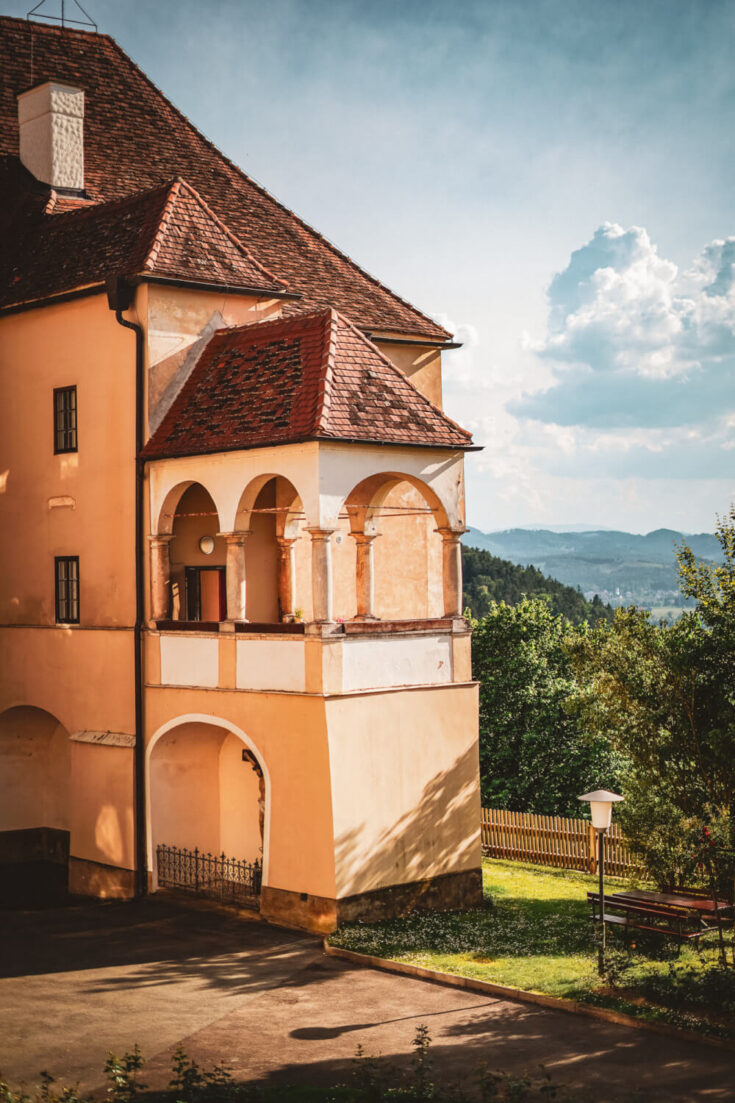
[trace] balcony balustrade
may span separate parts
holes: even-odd
[[[157,632],[150,633],[149,642],[159,653],[158,676],[149,673],[148,684],[186,688],[214,688],[246,691],[337,694],[391,688],[444,685],[471,680],[469,628],[462,619],[350,622],[327,625],[294,623],[220,625],[197,622],[160,621]]]

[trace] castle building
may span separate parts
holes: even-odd
[[[397,914],[407,908],[471,905],[480,899],[477,689],[471,677],[469,628],[462,617],[460,537],[465,527],[463,461],[471,436],[442,412],[441,355],[453,347],[450,333],[373,279],[219,153],[106,35],[0,17],[0,843],[0,865],[33,881],[61,879],[73,893],[121,898],[177,885],[244,901],[274,921],[326,932],[345,919]]]

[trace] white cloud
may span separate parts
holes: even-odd
[[[686,273],[658,254],[645,229],[636,226],[626,230],[613,223],[604,223],[585,246],[574,252],[566,269],[553,278],[549,290],[549,322],[546,337],[534,347],[538,356],[553,363],[554,383],[546,391],[526,394],[511,407],[516,414],[555,424],[605,427],[674,426],[717,421],[735,408],[735,238],[709,244]]]
[[[683,528],[710,528],[716,511],[726,509],[735,492],[735,238],[710,243],[685,272],[658,254],[645,229],[606,223],[571,257],[568,266],[550,282],[548,330],[541,341],[519,333],[515,356],[499,363],[489,355],[485,333],[440,319],[465,345],[445,358],[445,408],[472,432],[485,451],[468,457],[469,522],[488,529],[526,521],[581,521],[646,530],[663,524]]]

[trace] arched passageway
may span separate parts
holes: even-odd
[[[8,902],[33,902],[65,893],[68,881],[70,758],[69,733],[52,714],[36,707],[18,706],[7,710],[0,715],[0,857],[0,880],[2,899]]]
[[[266,841],[266,780],[263,768],[255,752],[231,726],[203,718],[186,720],[169,727],[152,740],[148,756],[148,779],[150,862],[156,884],[170,884],[162,873],[161,862],[179,863],[180,872],[185,872],[183,864],[192,860],[181,856],[183,852],[222,857],[241,866],[262,868]],[[202,883],[205,877],[191,867],[188,871]],[[194,888],[193,884],[175,884],[171,887]]]

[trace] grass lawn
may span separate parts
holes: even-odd
[[[608,975],[601,981],[597,974],[597,954],[586,891],[597,887],[596,878],[580,873],[487,858],[483,863],[484,889],[488,906],[481,910],[418,915],[371,924],[350,924],[340,928],[329,938],[332,945],[447,972],[617,1009],[635,1015],[718,1036],[735,1038],[735,970],[725,973],[716,967],[715,935],[705,937],[700,954],[691,944],[679,948],[673,941],[632,931],[628,949],[624,945],[622,932],[608,928]]]

